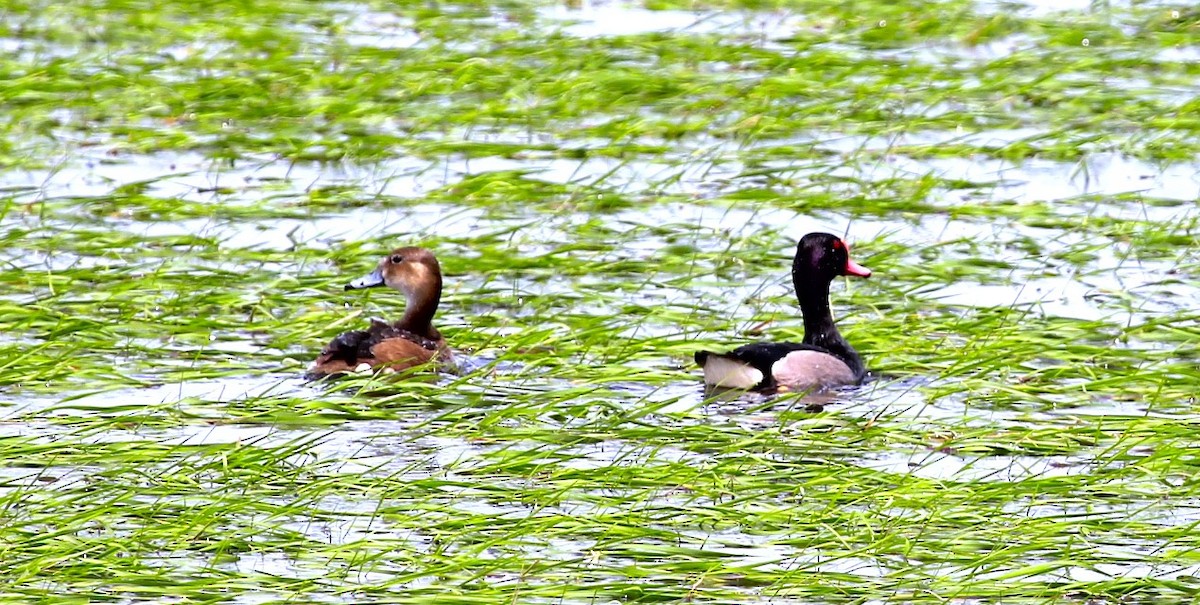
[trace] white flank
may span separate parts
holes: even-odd
[[[846,364],[836,357],[822,352],[808,350],[792,351],[772,365],[772,374],[778,384],[791,389],[805,391],[854,383],[854,374]]]
[[[728,388],[748,389],[757,386],[763,379],[762,372],[747,364],[711,353],[707,358],[703,367],[704,380],[707,385]]]

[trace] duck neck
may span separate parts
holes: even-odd
[[[441,335],[432,327],[432,320],[440,303],[441,281],[439,276],[432,285],[433,287],[426,288],[410,293],[407,297],[406,308],[403,317],[394,325],[398,328],[409,331],[416,335],[437,340]]]
[[[819,280],[815,283],[796,284],[796,290],[805,326],[803,343],[822,348],[845,362],[857,375],[863,371],[862,359],[857,352],[841,335],[834,322],[829,301],[830,282]]]
[[[843,340],[834,323],[829,302],[829,282],[821,282],[816,284],[798,285],[796,291],[803,317],[805,330],[804,335],[804,343],[822,346],[827,342]]]

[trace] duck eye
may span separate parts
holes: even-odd
[[[399,264],[403,262],[404,258],[400,255],[393,255],[390,259],[391,263],[395,264]]]

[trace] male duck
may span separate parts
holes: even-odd
[[[403,293],[407,299],[404,317],[392,324],[373,319],[369,329],[343,333],[332,340],[308,369],[308,377],[315,378],[382,366],[399,371],[436,360],[446,363],[452,363],[452,355],[443,337],[431,322],[439,304],[443,284],[439,263],[431,251],[416,247],[398,248],[382,259],[374,271],[346,285],[345,290],[387,286]]]
[[[810,391],[860,383],[867,373],[860,355],[838,332],[830,311],[829,290],[831,281],[842,274],[869,278],[871,271],[850,259],[848,246],[838,237],[825,233],[810,233],[800,239],[793,262],[792,278],[804,321],[804,335],[802,343],[779,343],[763,342],[744,345],[724,354],[702,351],[695,353],[695,362],[703,368],[705,385],[741,389]]]

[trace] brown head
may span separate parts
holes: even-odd
[[[403,247],[395,250],[381,260],[374,271],[346,285],[344,289],[349,290],[386,286],[404,293],[407,299],[407,307],[404,316],[396,326],[425,337],[432,329],[430,323],[439,303],[442,286],[442,277],[437,259],[430,251],[417,247]]]

